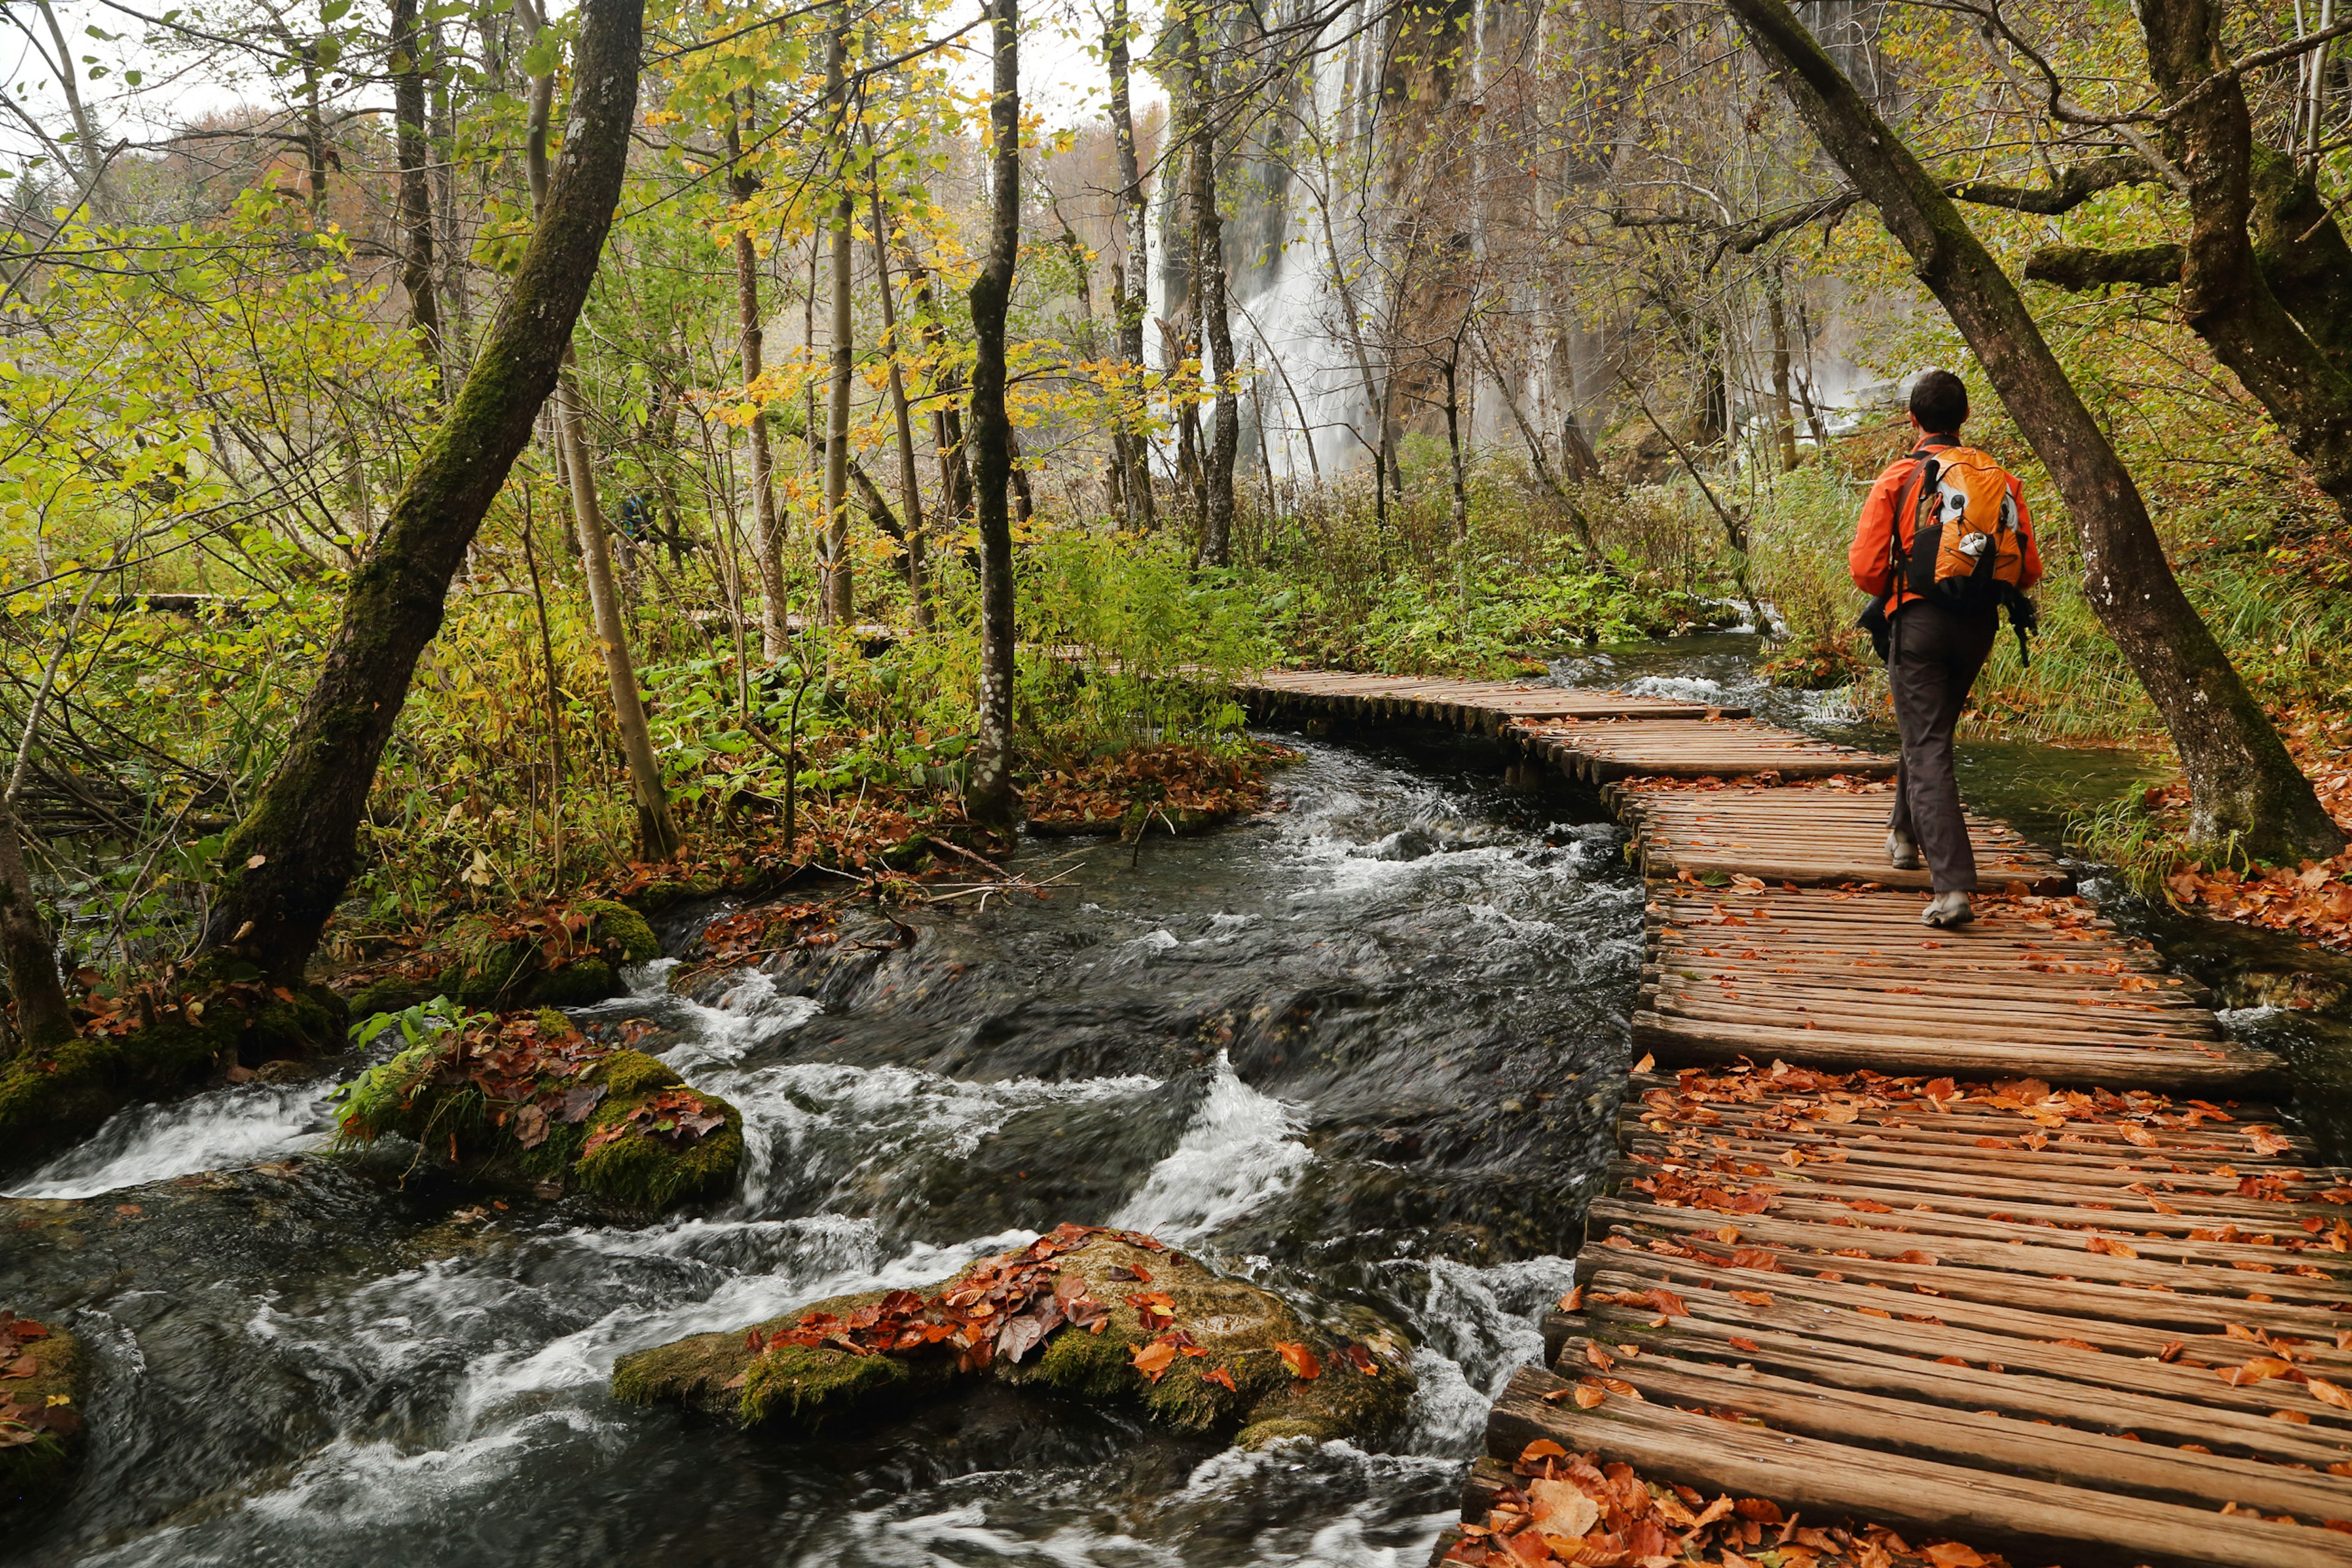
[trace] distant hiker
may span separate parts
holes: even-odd
[[[1969,411],[1967,387],[1956,374],[1937,369],[1919,375],[1909,396],[1909,420],[1920,436],[1914,449],[1878,477],[1862,510],[1848,564],[1855,585],[1875,596],[1863,618],[1885,662],[1902,744],[1886,850],[1894,868],[1914,870],[1926,859],[1935,896],[1921,917],[1929,926],[1955,927],[1974,918],[1969,898],[1979,882],[1954,772],[1953,734],[1971,686],[1996,640],[2001,605],[2008,605],[2022,647],[2035,613],[2025,596],[2042,571],[2020,481],[1985,454],[1959,443],[1958,432]]]

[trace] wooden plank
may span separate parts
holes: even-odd
[[[1744,874],[1768,880],[1806,886],[1857,881],[1886,887],[1926,889],[1931,885],[1927,870],[1895,870],[1885,862],[1886,817],[1891,797],[1776,788],[1732,787],[1708,792],[1627,789],[1615,796],[1633,829],[1644,863],[1654,874],[1706,876]],[[1970,816],[1968,824],[1983,884],[2041,893],[2071,891],[2074,880],[2054,860],[2004,826]]]
[[[2032,1076],[2089,1079],[2116,1088],[2187,1088],[2207,1092],[2251,1090],[2277,1082],[2281,1065],[2269,1054],[2240,1046],[2172,1048],[2070,1046],[2040,1049],[1922,1036],[1705,1025],[1682,1022],[1654,1012],[1641,1012],[1633,1020],[1634,1047],[1666,1062],[1728,1064],[1777,1058],[1829,1068],[1992,1077]]]
[[[1913,1533],[1955,1538],[2002,1552],[2019,1562],[2059,1560],[2069,1564],[2228,1565],[2247,1568],[2352,1568],[2352,1535],[2246,1515],[2231,1515],[1983,1469],[1865,1450],[1843,1443],[1723,1421],[1653,1403],[1614,1398],[1588,1412],[1564,1398],[1547,1404],[1544,1394],[1573,1386],[1551,1373],[1529,1367],[1516,1374],[1496,1405],[1489,1428],[1489,1454],[1511,1458],[1538,1437],[1549,1437],[1574,1451],[1598,1450],[1633,1465],[1645,1476],[1737,1496],[1764,1497],[1819,1515],[1858,1515]]]
[[[1548,1355],[1556,1363],[1571,1338],[1588,1332],[1608,1345],[1755,1368],[1832,1387],[1948,1408],[1996,1412],[2018,1419],[2074,1426],[2177,1447],[2193,1444],[2217,1454],[2327,1471],[2352,1457],[2341,1427],[2312,1427],[2246,1411],[2224,1410],[2130,1388],[2102,1385],[2087,1395],[2084,1384],[2024,1366],[1993,1368],[1906,1354],[1882,1345],[1844,1343],[1759,1324],[1729,1325],[1701,1318],[1679,1320],[1664,1330],[1632,1312],[1613,1310],[1576,1317],[1556,1314],[1544,1324]],[[1559,1365],[1555,1369],[1582,1376],[1587,1369]]]
[[[1732,1411],[1761,1420],[1769,1428],[1908,1457],[1993,1468],[2038,1479],[2211,1510],[2225,1501],[2318,1520],[2339,1516],[2352,1499],[2342,1479],[2252,1458],[2182,1452],[2176,1447],[1927,1401],[1898,1401],[1746,1368],[1657,1353],[1626,1356],[1580,1336],[1568,1342],[1556,1371],[1571,1379],[1597,1354],[1611,1376],[1631,1384],[1651,1402]]]

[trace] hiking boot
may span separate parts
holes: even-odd
[[[1975,918],[1969,893],[1958,890],[1951,890],[1938,894],[1926,906],[1921,917],[1924,925],[1937,928],[1952,928],[1967,923]]]
[[[1917,845],[1912,837],[1899,829],[1890,829],[1887,837],[1886,847],[1888,860],[1892,868],[1900,870],[1920,869],[1922,863]]]

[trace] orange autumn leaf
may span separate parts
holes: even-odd
[[[1203,1374],[1202,1381],[1218,1384],[1229,1391],[1237,1391],[1235,1383],[1228,1369],[1223,1364]]]
[[[1615,1361],[1596,1344],[1589,1342],[1584,1347],[1584,1357],[1588,1363],[1604,1371],[1613,1368]]]
[[[1274,1346],[1286,1366],[1295,1377],[1303,1380],[1310,1380],[1319,1375],[1321,1365],[1315,1354],[1305,1345],[1290,1342],[1276,1342]]]
[[[1930,1544],[1923,1548],[1922,1554],[1939,1568],[1984,1568],[1986,1560],[1974,1550],[1959,1542],[1948,1542]]]
[[[2325,1380],[2314,1377],[2306,1380],[2305,1387],[2318,1401],[2341,1409],[2352,1410],[2352,1395],[2340,1386]]]
[[[1517,1463],[1522,1468],[1533,1466],[1547,1458],[1562,1458],[1567,1457],[1567,1450],[1556,1441],[1546,1438],[1538,1438],[1527,1445],[1518,1458]]]
[[[1607,1393],[1595,1383],[1581,1383],[1574,1390],[1574,1401],[1579,1407],[1586,1409],[1595,1408],[1604,1402]]]
[[[1774,1305],[1774,1298],[1764,1292],[1741,1290],[1730,1290],[1726,1293],[1734,1300],[1751,1306],[1763,1307]]]
[[[1132,1365],[1150,1382],[1156,1384],[1177,1357],[1177,1346],[1164,1342],[1154,1342],[1137,1348],[1132,1354]]]

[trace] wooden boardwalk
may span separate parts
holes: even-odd
[[[1497,1402],[1463,1503],[1467,1522],[1512,1529],[1528,1484],[1511,1466],[1539,1439],[1704,1495],[1764,1499],[1817,1526],[1850,1519],[2005,1553],[2015,1563],[2352,1565],[2352,1173],[2325,1167],[2259,1095],[2285,1088],[2281,1062],[2225,1035],[2202,992],[2073,894],[2064,869],[2000,824],[1971,821],[1986,889],[1975,924],[1947,932],[1918,925],[1926,879],[1884,866],[1887,761],[1769,729],[1731,710],[1528,687],[1276,672],[1244,690],[1260,713],[1434,721],[1502,737],[1575,777],[1603,780],[1652,884],[1633,1079],[1572,1290],[1544,1325],[1548,1366],[1522,1368]]]

